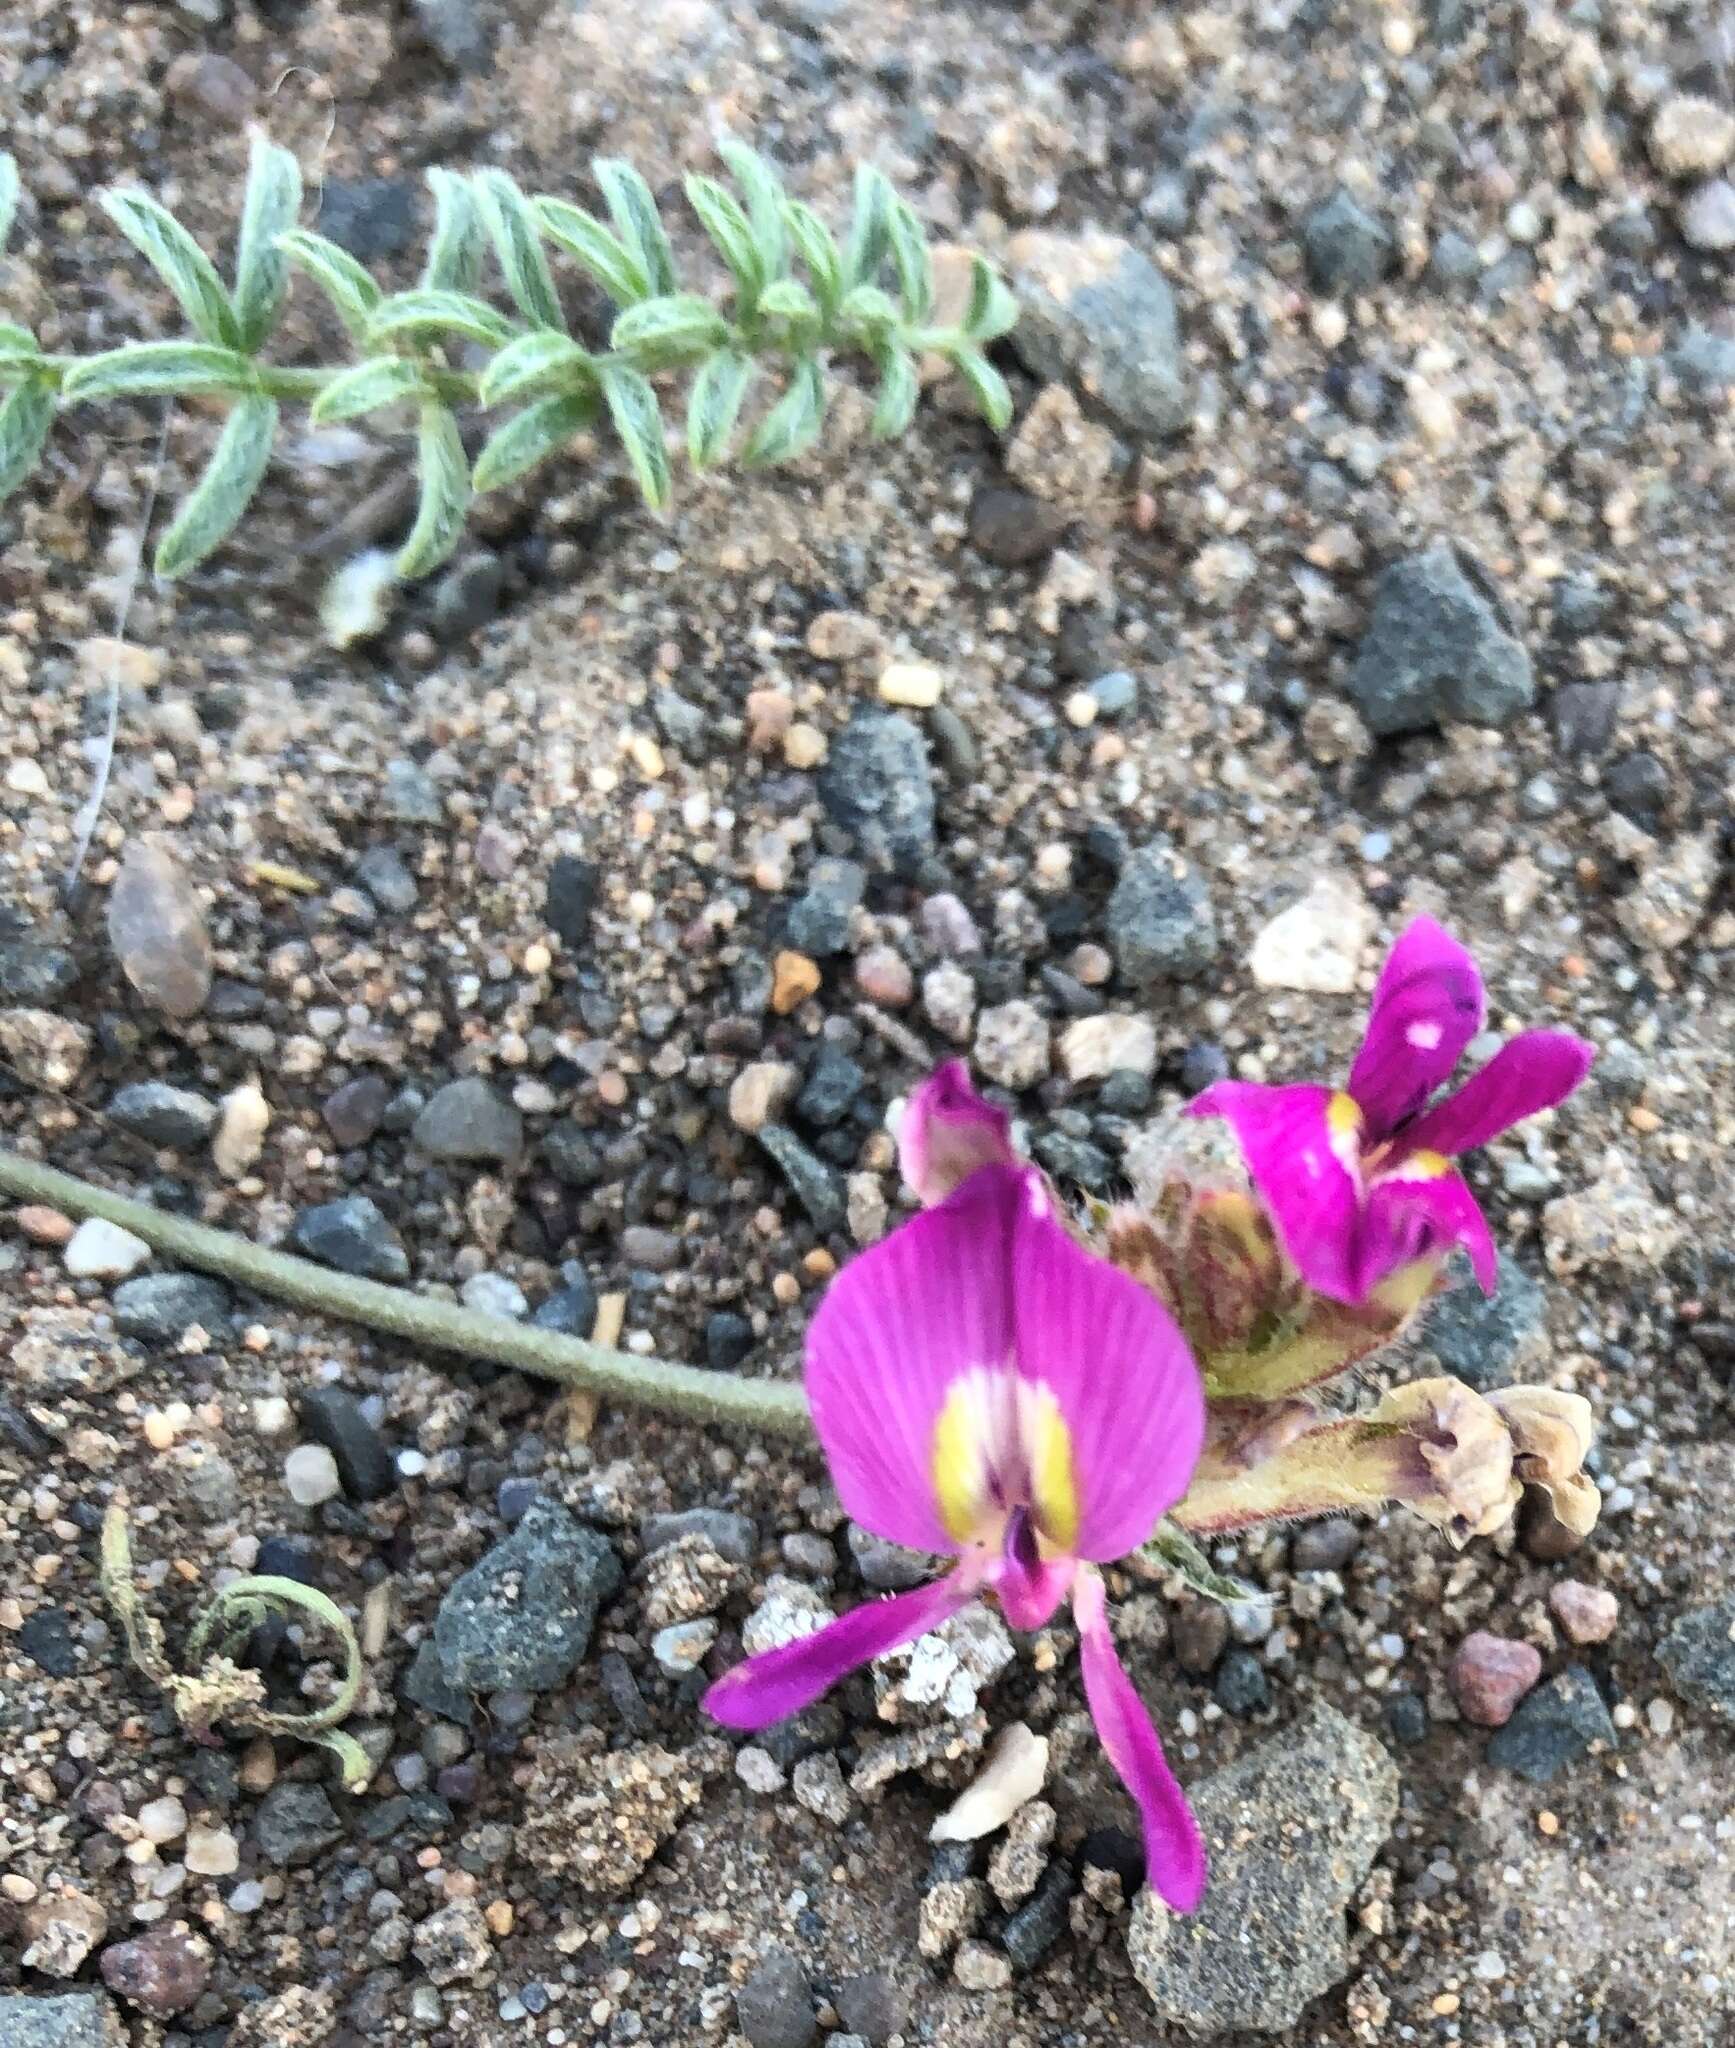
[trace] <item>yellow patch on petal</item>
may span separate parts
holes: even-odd
[[[1058,1399],[1046,1383],[1027,1380],[1005,1369],[978,1368],[954,1380],[934,1424],[931,1454],[931,1476],[941,1523],[959,1547],[999,1543],[1006,1511],[1021,1504],[1032,1509],[1039,1538],[1047,1554],[1070,1552],[1078,1536],[1080,1513],[1071,1439]]]
[[[1391,1178],[1426,1182],[1443,1178],[1452,1170],[1450,1159],[1436,1151],[1423,1149],[1406,1155],[1399,1166],[1393,1169]]]

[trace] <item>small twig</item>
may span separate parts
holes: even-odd
[[[698,1423],[732,1425],[797,1439],[811,1434],[811,1419],[799,1384],[756,1380],[636,1355],[331,1270],[106,1190],[0,1149],[0,1192],[81,1218],[100,1217],[127,1230],[160,1253],[255,1292],[428,1347],[517,1369],[624,1404],[648,1407]]]

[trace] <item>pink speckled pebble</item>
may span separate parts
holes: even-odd
[[[1619,1619],[1619,1604],[1615,1595],[1606,1589],[1569,1579],[1556,1584],[1549,1593],[1549,1608],[1565,1635],[1575,1646],[1605,1642],[1613,1633]]]
[[[914,994],[914,982],[911,968],[891,946],[877,945],[864,952],[856,962],[855,975],[858,986],[868,999],[887,1008],[903,1008],[909,1004]]]
[[[1542,1668],[1541,1656],[1534,1645],[1477,1630],[1463,1642],[1453,1660],[1447,1677],[1455,1699],[1466,1719],[1486,1727],[1502,1727],[1510,1718],[1520,1700],[1539,1682]]]

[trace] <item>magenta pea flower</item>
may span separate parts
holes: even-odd
[[[898,1134],[899,1164],[905,1183],[927,1208],[944,1200],[975,1171],[990,1164],[1017,1164],[1010,1137],[1010,1117],[976,1092],[963,1059],[954,1059],[941,1065],[909,1095]]]
[[[809,1329],[805,1386],[841,1503],[860,1524],[891,1541],[956,1560],[948,1574],[925,1587],[860,1606],[808,1637],[752,1657],[709,1688],[705,1707],[724,1725],[755,1730],[799,1712],[851,1671],[935,1628],[978,1596],[993,1595],[1014,1628],[1042,1628],[1069,1594],[1079,1631],[1084,1690],[1106,1752],[1140,1808],[1150,1884],[1178,1912],[1194,1909],[1205,1884],[1204,1844],[1144,1706],[1115,1652],[1099,1565],[1133,1551],[1184,1493],[1203,1445],[1204,1407],[1200,1378],[1182,1334],[1150,1292],[1074,1241],[1041,1174],[996,1157],[970,1171],[951,1193],[852,1261],[832,1284]],[[958,1131],[1005,1134],[960,1068],[937,1075],[911,1107],[930,1127],[905,1139],[927,1149],[911,1176],[921,1186]]]
[[[1462,1247],[1485,1294],[1495,1291],[1496,1250],[1485,1219],[1454,1161],[1526,1118],[1559,1104],[1581,1084],[1595,1056],[1593,1046],[1568,1033],[1538,1029],[1517,1035],[1454,1093],[1433,1101],[1485,1019],[1482,979],[1470,954],[1433,920],[1420,916],[1407,927],[1389,954],[1374,993],[1367,1029],[1345,1090],[1319,1085],[1270,1086],[1230,1081],[1216,1083],[1190,1105],[1190,1114],[1223,1116],[1233,1127],[1248,1170],[1297,1272],[1315,1292],[1347,1304],[1360,1303],[1397,1268]]]

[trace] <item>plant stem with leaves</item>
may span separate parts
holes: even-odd
[[[568,447],[580,432],[607,422],[649,507],[665,510],[673,489],[657,378],[686,374],[685,441],[694,468],[718,465],[735,449],[750,468],[788,462],[812,446],[823,427],[833,358],[864,357],[877,378],[872,434],[889,439],[908,429],[920,395],[919,358],[935,353],[951,365],[997,431],[1010,420],[1010,394],[985,351],[1016,319],[1011,293],[986,259],[974,256],[968,307],[956,323],[937,322],[932,259],[917,215],[872,166],[857,169],[851,223],[842,243],[753,150],[726,138],[719,150],[735,186],[694,174],[685,194],[732,280],[724,305],[683,288],[651,187],[624,161],[599,157],[592,166],[607,220],[561,197],[527,195],[504,171],[428,171],[435,221],[418,284],[389,295],[362,264],[331,240],[298,225],[302,185],[294,155],[255,135],[232,275],[228,280],[170,211],[139,189],[106,192],[102,207],[173,293],[187,331],[82,357],[44,351],[28,328],[0,319],[0,500],[31,475],[59,413],[78,405],[149,396],[214,401],[226,409],[216,447],[155,550],[158,576],[183,576],[223,544],[263,482],[285,404],[306,404],[316,426],[387,414],[415,420],[419,482],[417,513],[394,566],[404,580],[429,574],[459,545],[474,495],[513,484]],[[320,287],[349,337],[352,361],[312,366],[277,363],[267,355],[295,270]],[[572,333],[550,263],[550,248],[573,260],[613,307],[605,346],[593,347]],[[470,408],[502,413],[471,467],[458,416]],[[0,152],[0,251],[20,199],[17,166]],[[490,251],[508,307],[481,295]]]

